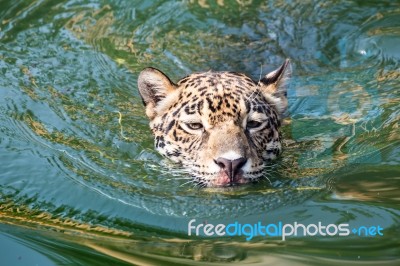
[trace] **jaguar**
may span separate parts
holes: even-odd
[[[282,139],[280,131],[280,127],[288,105],[285,82],[290,72],[290,64],[288,59],[280,67],[262,77],[257,81],[242,73],[225,71],[210,71],[191,74],[174,83],[168,76],[158,69],[149,67],[140,72],[138,79],[138,89],[144,105],[146,115],[149,119],[149,125],[154,136],[155,148],[162,155],[179,164],[190,173],[193,182],[202,187],[224,187],[244,184],[256,181],[263,177],[269,164],[280,155],[282,148]]]

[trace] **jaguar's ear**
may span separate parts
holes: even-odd
[[[258,85],[265,96],[271,100],[280,114],[283,115],[287,108],[288,103],[287,98],[287,93],[286,89],[285,82],[289,77],[291,73],[290,68],[290,62],[287,58],[284,63],[277,69],[269,73],[259,81]]]
[[[143,102],[146,108],[146,114],[151,121],[157,114],[156,107],[167,95],[176,90],[176,86],[165,74],[158,70],[154,68],[145,68],[139,75],[138,80],[138,84],[139,92],[141,96]]]

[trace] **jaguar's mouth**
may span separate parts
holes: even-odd
[[[248,164],[243,167],[229,167],[229,164],[226,163],[224,167],[219,167],[219,169],[208,169],[213,171],[208,171],[204,169],[182,165],[182,167],[187,169],[188,172],[193,179],[193,183],[198,185],[200,187],[214,188],[233,187],[256,182],[264,176],[265,170],[265,164],[260,164],[252,165],[250,159]],[[236,165],[234,160],[233,166],[237,166]]]
[[[214,187],[222,187],[235,186],[248,183],[250,182],[250,180],[243,177],[243,171],[241,171],[238,173],[233,177],[229,177],[227,173],[224,171],[220,171],[214,179],[212,180],[210,185]]]

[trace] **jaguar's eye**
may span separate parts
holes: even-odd
[[[203,125],[200,123],[186,123],[186,125],[189,129],[194,130],[199,130],[203,128]]]
[[[249,120],[251,121],[248,121],[246,126],[248,130],[249,129],[254,129],[259,127],[264,123],[257,121],[253,120]]]

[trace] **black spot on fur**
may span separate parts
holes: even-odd
[[[196,113],[196,109],[192,109],[191,107],[187,106],[184,108],[185,113],[190,114],[195,114]]]
[[[215,113],[216,111],[216,110],[213,105],[212,100],[210,98],[206,98],[208,105],[209,108],[212,113]]]
[[[197,108],[196,109],[198,113],[202,113],[201,112],[203,105],[203,100],[201,100],[197,102]]]
[[[179,139],[177,135],[177,132],[176,128],[173,132],[173,136],[175,141],[178,141]]]
[[[164,138],[163,136],[157,136],[155,139],[155,146],[158,148],[163,148],[165,147]]]
[[[177,150],[174,150],[170,152],[168,151],[167,150],[166,155],[170,157],[178,157],[182,154],[181,152]]]
[[[168,133],[172,128],[175,124],[175,120],[171,121],[168,125],[166,129],[165,134],[169,134]]]

